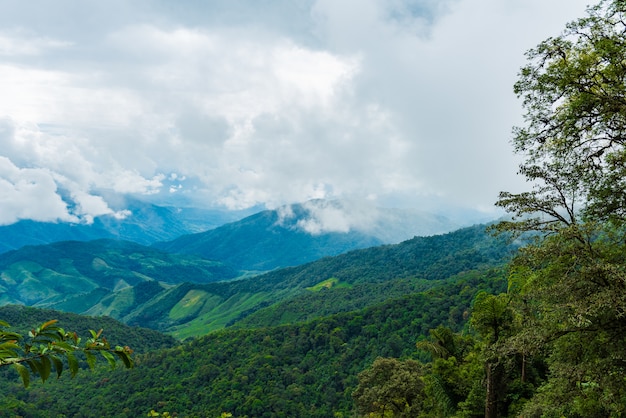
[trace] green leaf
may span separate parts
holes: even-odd
[[[21,378],[24,386],[27,389],[30,383],[30,374],[27,368],[21,364],[17,363],[14,363],[14,366]]]
[[[126,368],[132,368],[134,365],[132,360],[128,354],[124,351],[119,351],[117,350],[113,352],[121,359],[124,364]]]
[[[55,350],[58,351],[65,351],[70,352],[75,350],[75,347],[65,342],[61,341],[57,342],[54,342],[52,346],[61,350]]]
[[[67,352],[66,355],[68,362],[70,372],[72,377],[73,377],[77,374],[79,367],[78,362],[73,352]]]
[[[91,352],[86,350],[87,351],[84,351],[86,358],[87,363],[90,369],[94,369],[96,363],[96,359],[95,355]]]
[[[34,375],[41,375],[41,367],[40,363],[36,360],[31,358],[31,359],[26,360],[27,365],[30,367],[31,371]]]
[[[41,369],[40,370],[40,374],[42,381],[43,382],[44,382],[49,378],[51,371],[51,366],[52,368],[51,362],[48,356],[42,356],[40,360]]]
[[[63,362],[56,356],[50,356],[50,359],[54,365],[57,376],[57,378],[60,378],[62,374],[64,367]]]
[[[0,344],[0,360],[5,359],[9,357],[17,357],[18,355],[18,351],[22,348],[18,345],[14,343],[8,342],[6,343]]]
[[[116,363],[114,355],[107,351],[103,350],[101,350],[100,353],[109,363],[112,369],[113,369],[116,367]]]

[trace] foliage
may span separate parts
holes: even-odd
[[[424,375],[426,397],[422,406],[423,416],[433,417],[446,416],[451,416],[461,411],[473,410],[474,406],[466,401],[475,391],[480,390],[483,377],[482,368],[476,353],[476,341],[471,335],[455,333],[452,329],[445,326],[440,326],[430,330],[428,338],[417,343],[417,348],[428,352],[431,357],[425,368]]]
[[[626,303],[626,266],[623,255],[626,250],[623,231],[599,230],[588,224],[582,226],[572,227],[544,240],[543,244],[525,249],[515,261],[516,307],[523,322],[519,331],[507,344],[509,349],[532,356],[544,356],[550,371],[548,378],[540,389],[539,394],[527,408],[570,416],[611,415],[623,415],[626,390],[622,376],[626,359],[626,319],[622,311]]]
[[[15,332],[4,330],[9,326],[5,321],[0,321],[0,366],[13,366],[20,376],[25,387],[29,386],[31,373],[40,377],[43,383],[49,378],[53,368],[58,378],[60,378],[65,368],[64,359],[67,363],[71,376],[75,376],[79,369],[79,365],[76,355],[77,351],[83,354],[90,368],[95,366],[96,354],[99,354],[115,369],[117,359],[121,360],[126,368],[133,368],[132,351],[128,346],[118,346],[112,347],[102,335],[102,330],[90,332],[91,336],[81,345],[81,340],[75,332],[68,332],[56,325],[58,320],[50,320],[31,330],[27,338]]]
[[[412,360],[400,361],[393,358],[377,358],[369,369],[362,372],[358,375],[358,386],[352,395],[355,400],[356,409],[362,416],[375,417],[397,416],[402,417],[419,417],[421,400],[424,395],[424,383],[422,379],[422,366],[419,362]]]
[[[33,323],[45,323],[51,318],[55,318],[67,328],[75,332],[79,335],[89,335],[91,330],[105,329],[107,338],[111,344],[123,344],[127,342],[132,342],[132,347],[135,353],[139,354],[164,348],[170,348],[179,344],[174,338],[150,329],[129,326],[121,323],[109,317],[94,317],[46,309],[14,305],[0,306],[0,317],[11,325],[12,331],[25,335],[31,330]]]
[[[500,230],[543,231],[534,244],[523,249],[512,262],[508,298],[512,315],[507,320],[511,333],[491,342],[494,361],[511,357],[522,359],[521,383],[525,383],[527,361],[538,360],[547,368],[528,400],[519,404],[524,416],[620,416],[626,413],[626,385],[623,380],[626,352],[624,308],[626,300],[625,226],[626,214],[626,112],[626,18],[626,2],[619,0],[604,0],[588,9],[588,15],[569,24],[562,35],[545,41],[528,53],[529,63],[523,69],[514,90],[523,97],[526,110],[526,126],[516,129],[513,142],[516,151],[525,158],[519,172],[535,185],[533,191],[517,194],[502,192],[498,204],[521,218],[498,226]],[[499,379],[505,383],[513,381],[511,369],[499,368]]]
[[[622,220],[626,214],[626,190],[624,162],[626,158],[626,119],[624,111],[626,104],[626,66],[623,59],[626,46],[626,3],[619,0],[603,0],[596,6],[589,8],[588,16],[572,22],[561,36],[550,38],[528,52],[529,63],[522,70],[514,91],[524,99],[526,126],[516,128],[513,142],[516,152],[525,157],[519,172],[536,185],[534,191],[518,194],[503,192],[497,204],[518,215],[543,215],[518,223],[517,227],[551,231],[555,223],[569,225],[577,223],[577,209],[582,209],[582,215],[598,220]]]

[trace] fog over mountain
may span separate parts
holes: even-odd
[[[264,271],[282,267],[300,265],[323,257],[337,255],[351,250],[399,242],[418,236],[428,236],[456,230],[459,225],[444,217],[424,212],[375,207],[352,201],[335,201],[315,200],[300,204],[286,205],[276,210],[265,210],[245,218],[205,232],[181,236],[171,241],[154,243],[156,248],[170,252],[200,256],[206,259],[223,261],[239,270]]]

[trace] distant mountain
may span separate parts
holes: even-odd
[[[0,226],[0,253],[21,248],[26,245],[38,245],[61,241],[75,240],[84,241],[105,238],[126,240],[148,245],[158,241],[170,240],[185,234],[201,232],[241,218],[250,213],[246,211],[227,211],[190,208],[164,207],[151,204],[137,200],[128,200],[119,205],[116,210],[129,210],[129,215],[122,220],[108,215],[95,218],[93,224],[51,223],[23,220],[10,225]]]
[[[237,272],[221,263],[210,261],[193,256],[168,254],[155,249],[129,242],[103,239],[88,242],[66,241],[40,246],[28,246],[0,255],[0,304],[20,304],[63,308],[67,311],[80,312],[87,311],[111,293],[122,293],[130,303],[102,310],[99,314],[122,315],[128,305],[147,300],[153,295],[162,291],[169,286],[183,282],[205,283],[235,278]]]
[[[205,232],[182,236],[171,241],[154,243],[154,247],[169,252],[196,255],[225,262],[241,270],[264,271],[282,267],[300,265],[327,256],[334,256],[350,250],[398,242],[419,235],[431,235],[455,230],[459,227],[444,217],[418,211],[378,208],[339,201],[313,201],[303,204],[288,205],[276,210],[267,210]]]

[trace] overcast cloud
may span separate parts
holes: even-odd
[[[584,15],[586,0],[334,0],[94,1],[1,0],[0,5],[0,225],[24,219],[90,222],[97,215],[129,216],[102,197],[113,192],[160,202],[241,208],[262,204],[270,207],[317,198],[369,199],[379,205],[425,208],[454,205],[490,212],[499,190],[518,190],[525,185],[516,175],[517,163],[509,145],[511,127],[521,122],[522,109],[511,88],[524,61],[524,52],[545,38],[559,34],[567,22]]]

